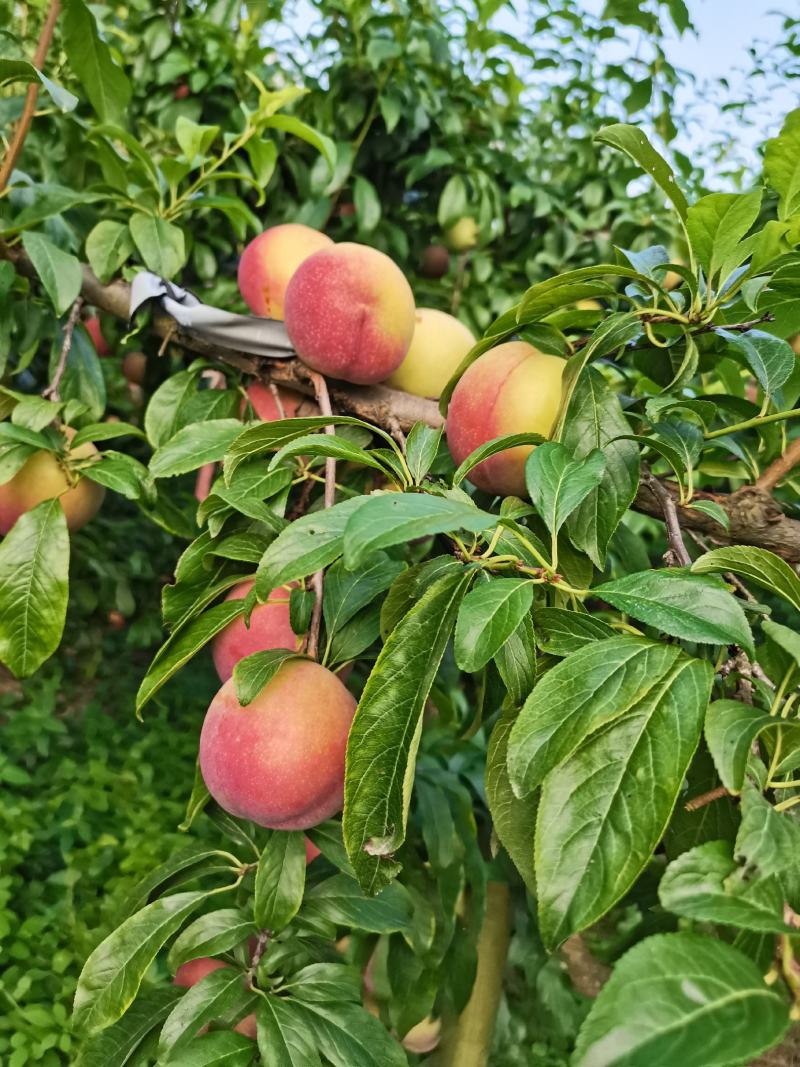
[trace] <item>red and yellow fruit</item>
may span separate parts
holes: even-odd
[[[91,338],[98,355],[102,357],[109,355],[111,350],[102,332],[101,323],[98,316],[92,316],[85,320],[84,325]]]
[[[294,273],[307,258],[322,249],[333,245],[332,240],[324,234],[302,224],[286,223],[269,228],[248,244],[241,256],[238,269],[238,284],[243,299],[254,314],[280,320],[284,318],[284,303],[287,286]]]
[[[220,969],[230,969],[228,964],[220,960],[207,957],[202,957],[182,964],[177,970],[173,980],[174,985],[184,988],[190,988],[199,982],[209,974]],[[255,1013],[251,1013],[234,1026],[234,1031],[256,1040],[257,1032],[257,1026]]]
[[[66,516],[68,528],[72,531],[79,529],[95,516],[101,505],[105,492],[103,487],[84,477],[73,485],[62,461],[52,452],[42,450],[34,453],[11,479],[0,487],[0,534],[7,534],[19,517],[44,501],[58,496]],[[69,452],[69,460],[79,460],[97,456],[98,452],[94,445],[88,442]],[[65,431],[70,441],[76,432],[69,428]]]
[[[300,641],[291,629],[289,613],[289,588],[273,589],[265,603],[256,606],[251,613],[249,629],[245,624],[244,616],[234,619],[215,637],[212,646],[213,661],[221,681],[227,681],[232,675],[235,664],[245,657],[262,650],[279,648],[298,649]],[[255,583],[251,580],[238,584],[228,593],[226,600],[243,599],[250,591]]]
[[[320,251],[306,260],[297,270],[288,286],[284,308],[287,333],[300,358],[312,369],[324,374],[358,384],[372,384],[384,380],[399,367],[408,350],[414,330],[414,300],[409,284],[400,270],[388,256],[374,249],[354,243],[342,243]]]
[[[143,385],[147,367],[147,357],[145,353],[140,351],[134,351],[126,354],[123,359],[122,364],[122,371],[123,375],[129,383],[137,385]]]
[[[438,398],[449,380],[467,353],[475,343],[475,339],[469,329],[453,316],[438,310],[427,308],[417,308],[415,316],[415,329],[409,349],[399,368],[389,377],[387,384],[418,396]]]
[[[229,813],[272,829],[307,829],[340,812],[343,802],[345,753],[348,733],[357,702],[334,673],[311,660],[287,660],[252,702],[244,707],[238,702],[232,678],[222,686],[208,709],[201,732],[199,760],[203,778],[213,798]]]
[[[525,341],[503,343],[478,358],[461,377],[453,393],[447,415],[447,440],[453,458],[458,465],[474,450],[491,439],[504,435],[525,432],[534,432],[548,437],[560,406],[562,378],[565,362],[562,358],[542,353]],[[525,494],[524,466],[532,446],[518,446],[485,460],[470,472],[469,479],[481,489],[501,496]]]
[[[253,382],[248,386],[246,391],[248,400],[256,416],[263,421],[270,422],[282,419],[317,414],[318,410],[312,399],[292,390],[281,387],[277,388],[278,397],[277,401],[271,387],[260,382]]]

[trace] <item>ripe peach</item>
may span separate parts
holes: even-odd
[[[275,226],[264,231],[246,246],[240,260],[238,270],[238,283],[241,294],[251,311],[258,315],[280,320],[284,318],[284,302],[286,290],[290,280],[300,265],[310,256],[319,250],[333,245],[332,240],[324,234],[301,224],[288,223]]]
[[[182,100],[188,98],[191,91],[189,85],[185,83],[180,83],[175,88],[173,92],[173,98],[176,100]]]
[[[453,459],[458,465],[479,446],[498,436],[523,432],[533,432],[548,436],[560,405],[561,383],[565,360],[560,357],[544,354],[525,341],[503,343],[478,358],[461,377],[452,395],[447,416],[447,440]],[[519,446],[500,453],[483,462],[471,471],[468,477],[478,487],[494,494],[521,496],[525,494],[524,465],[532,446]]]
[[[277,388],[278,395],[282,412],[270,387],[261,382],[253,382],[246,389],[247,397],[257,417],[263,421],[268,422],[279,420],[283,418],[292,418],[318,413],[312,399],[304,395],[282,387]]]
[[[299,649],[299,640],[291,628],[289,616],[289,589],[281,587],[271,591],[266,602],[255,607],[251,614],[249,629],[245,624],[244,618],[240,616],[228,624],[214,639],[212,646],[212,654],[216,670],[222,682],[227,681],[232,675],[235,664],[245,657],[262,650],[280,648]],[[243,599],[253,587],[254,580],[239,583],[228,593],[226,600]]]
[[[478,243],[479,229],[476,220],[469,216],[463,216],[447,230],[446,237],[449,245],[455,252],[463,252],[473,248]]]
[[[190,988],[214,971],[221,969],[229,969],[229,965],[220,960],[207,957],[203,957],[183,963],[178,969],[173,980],[174,985],[184,988]],[[234,1026],[234,1031],[253,1039],[257,1037],[257,1026],[255,1013],[251,1013]]]
[[[134,351],[126,354],[123,359],[122,364],[122,373],[129,383],[140,385],[144,382],[147,366],[147,358],[146,354],[140,351]]]
[[[98,316],[92,316],[85,320],[84,325],[91,338],[99,357],[109,356],[111,350],[102,332],[101,323]]]
[[[316,847],[312,841],[307,837],[304,838],[306,861],[306,865],[308,865],[314,861],[321,853],[320,849]]]
[[[226,681],[208,708],[201,732],[199,758],[202,776],[213,798],[229,813],[272,829],[307,829],[341,811],[343,800],[345,751],[349,729],[357,705],[353,697],[333,673],[310,659],[286,660],[254,700],[244,708],[237,699],[233,679]]]
[[[800,333],[797,333],[788,338],[788,342],[792,348],[793,352],[800,357]]]
[[[354,243],[342,243],[316,253],[302,264],[290,282],[286,293],[285,318],[288,335],[300,358],[311,368],[324,374],[358,384],[373,384],[386,378],[399,367],[408,350],[414,331],[414,299],[409,284],[400,270],[388,256],[374,249]]]
[[[424,249],[420,269],[420,273],[425,277],[435,279],[442,278],[450,269],[450,257],[447,249],[440,244],[431,244]]]
[[[431,1052],[438,1044],[441,1034],[441,1020],[429,1016],[410,1029],[402,1039],[402,1044],[405,1049],[418,1055],[422,1055]]]
[[[34,453],[11,479],[0,487],[0,534],[7,534],[20,515],[30,510],[43,501],[55,497],[59,498],[67,519],[68,528],[73,532],[86,524],[98,512],[106,491],[103,487],[87,478],[82,478],[73,486],[65,468],[55,454],[46,450],[41,450]],[[70,459],[81,459],[98,455],[97,449],[89,441],[70,452]],[[69,428],[66,432],[69,439],[74,436],[75,431]]]
[[[415,328],[410,347],[401,365],[387,380],[387,384],[415,395],[437,399],[462,360],[475,343],[475,339],[469,329],[453,316],[441,311],[429,308],[418,308],[415,315]]]

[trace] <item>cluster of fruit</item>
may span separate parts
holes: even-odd
[[[416,308],[411,288],[398,266],[384,253],[352,242],[335,244],[326,235],[302,225],[289,223],[269,228],[247,246],[240,260],[238,275],[240,291],[249,308],[256,314],[284,320],[289,337],[300,359],[316,372],[354,384],[369,385],[380,382],[418,396],[437,399],[476,341],[470,331],[450,314],[431,308]],[[456,464],[485,442],[505,434],[532,432],[548,436],[561,400],[561,383],[565,362],[560,356],[545,354],[526,342],[512,341],[496,347],[473,362],[455,386],[448,412],[446,438]],[[478,487],[499,495],[525,495],[524,464],[531,447],[522,446],[505,451],[477,466],[469,477]]]

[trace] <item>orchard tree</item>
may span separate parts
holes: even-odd
[[[115,930],[90,953],[78,984],[72,1025],[85,1044],[79,1062],[367,1067],[424,1062],[456,1067],[488,1065],[510,934],[533,919],[537,944],[564,957],[593,1000],[574,1047],[575,1067],[745,1064],[782,1040],[799,1007],[794,941],[800,909],[798,674],[800,520],[795,519],[799,369],[790,341],[800,330],[799,112],[765,146],[762,176],[744,193],[711,192],[688,201],[676,174],[638,127],[614,122],[595,133],[591,163],[622,191],[635,169],[652,180],[646,203],[671,210],[676,244],[646,243],[650,223],[601,237],[592,263],[587,242],[549,259],[546,219],[527,232],[506,173],[476,162],[487,125],[462,157],[444,111],[436,167],[405,178],[379,169],[382,144],[403,155],[425,132],[405,127],[418,86],[409,73],[393,108],[389,67],[359,143],[349,142],[348,86],[425,41],[436,57],[430,26],[397,53],[398,15],[324,10],[344,58],[324,100],[270,78],[256,26],[233,4],[175,6],[165,17],[133,4],[128,42],[111,7],[70,0],[49,6],[36,60],[0,59],[2,79],[30,86],[0,173],[4,383],[0,395],[0,659],[20,678],[39,670],[61,643],[72,537],[116,493],[184,543],[162,602],[166,638],[142,680],[135,706],[141,719],[193,656],[211,655],[221,682],[199,729],[196,781],[187,783],[186,846],[133,889]],[[402,270],[423,251],[398,237],[414,216],[396,182],[420,187],[427,243],[434,225],[462,250],[455,304],[464,321],[426,307]],[[131,279],[145,269],[168,282],[204,282],[207,301],[225,304],[237,284],[252,317],[224,317],[163,284],[131,320]],[[516,234],[508,269],[490,301],[477,263],[502,225]],[[234,255],[228,227],[244,245],[272,179],[282,217]],[[623,930],[604,985],[590,954],[604,923]],[[463,44],[475,64],[499,44],[470,29]],[[19,169],[58,130],[54,153]],[[104,418],[110,389],[128,420]],[[600,178],[595,209],[615,218]],[[468,99],[466,74],[444,67]],[[526,242],[538,250],[529,287]],[[45,92],[48,115],[30,123]],[[53,78],[40,75],[50,47]],[[507,1062],[530,1063],[523,1046]]]

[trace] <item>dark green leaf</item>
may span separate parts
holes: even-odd
[[[374,893],[397,873],[398,866],[391,858],[403,841],[422,723],[422,712],[454,625],[459,604],[473,576],[459,569],[438,579],[391,632],[368,679],[351,726],[347,750],[343,831],[348,854],[362,886]]]
[[[187,961],[208,956],[217,956],[232,949],[257,933],[257,929],[252,919],[242,910],[235,908],[225,908],[205,914],[193,922],[180,934],[171,947],[168,958],[168,966],[173,973]]]
[[[26,677],[35,672],[59,645],[63,631],[67,608],[70,544],[65,515],[58,499],[44,501],[21,516],[0,545],[0,660],[18,677]]]
[[[270,996],[260,1000],[257,1010],[258,1046],[262,1064],[266,1067],[320,1067],[321,1062],[316,1044],[316,1036],[299,1004],[293,999]]]
[[[782,996],[767,987],[757,967],[738,951],[717,940],[688,933],[653,935],[623,955],[595,1002],[578,1036],[573,1067],[653,1067],[679,1064],[683,1067],[723,1067],[749,1061],[780,1040],[788,1026],[788,1011]]]
[[[292,921],[303,900],[306,865],[305,845],[301,832],[273,831],[262,852],[256,873],[254,897],[254,916],[257,926],[277,933]]]
[[[692,572],[700,574],[729,571],[782,597],[800,612],[800,580],[791,567],[781,558],[768,550],[751,546],[742,546],[738,545],[712,550],[699,557],[692,565]]]
[[[407,462],[415,484],[420,484],[430,469],[437,455],[442,435],[442,427],[433,428],[421,422],[416,422],[406,438],[405,450]]]
[[[23,246],[35,269],[59,317],[71,307],[79,294],[82,282],[82,275],[80,263],[76,257],[63,251],[46,237],[33,231],[26,231],[22,237]]]
[[[286,649],[266,649],[247,656],[235,663],[233,674],[237,699],[242,706],[250,704],[274,676],[287,659],[299,658],[296,652]]]
[[[156,449],[150,463],[150,471],[154,478],[172,477],[195,470],[207,463],[214,462],[222,459],[231,443],[241,433],[242,425],[237,419],[218,419],[202,423],[186,426],[181,429],[165,443]]]
[[[254,1048],[252,1039],[238,1033],[217,1031],[195,1038],[187,1048],[170,1057],[168,1067],[252,1067]]]
[[[490,737],[486,756],[485,785],[487,802],[497,837],[510,856],[530,892],[535,895],[534,852],[534,838],[536,818],[536,797],[528,797],[522,800],[516,798],[511,785],[507,765],[507,756],[509,736],[516,720],[516,711],[506,711],[497,722]]]
[[[234,1010],[245,995],[243,973],[232,966],[211,971],[189,989],[175,1006],[163,1026],[159,1040],[158,1053],[161,1060],[171,1059],[189,1043],[202,1027]]]
[[[604,622],[586,613],[554,608],[535,609],[534,620],[537,646],[543,651],[558,656],[565,656],[589,644],[615,636],[614,631]]]
[[[681,219],[686,221],[688,206],[685,196],[678,186],[672,169],[653,147],[643,132],[631,125],[623,124],[615,124],[602,128],[595,136],[595,140],[615,148],[625,153],[637,163],[648,176],[652,177],[676,209]]]
[[[524,616],[530,611],[533,600],[533,587],[528,579],[498,578],[480,583],[466,595],[459,610],[455,633],[455,654],[458,665],[463,671],[476,672],[489,662],[519,626]]]
[[[344,874],[337,874],[310,889],[306,895],[301,914],[304,917],[320,917],[339,926],[345,926],[374,933],[390,933],[405,930],[410,926],[412,913],[412,902],[406,890],[398,883],[387,885],[374,896],[368,896],[361,888],[356,880]]]
[[[186,260],[186,251],[184,233],[180,228],[162,218],[145,214],[137,213],[132,215],[129,226],[133,241],[146,267],[168,281],[179,273]]]
[[[489,440],[467,456],[456,470],[453,476],[453,485],[458,486],[468,475],[470,471],[480,463],[503,451],[523,445],[539,445],[545,441],[542,435],[534,433],[518,433],[520,434],[505,435]]]
[[[753,656],[754,652],[752,634],[740,604],[728,591],[724,583],[682,570],[667,568],[628,575],[594,588],[596,595],[631,616],[668,634],[689,641],[722,645],[737,644]]]
[[[182,990],[167,987],[153,990],[137,998],[121,1020],[83,1045],[74,1062],[73,1067],[124,1067],[150,1033],[162,1023],[182,994]]]
[[[706,715],[705,730],[706,741],[723,785],[731,792],[738,793],[743,787],[747,763],[753,741],[768,727],[778,725],[780,721],[758,710],[751,705],[733,700],[717,700],[710,704]]]
[[[547,442],[534,449],[526,461],[525,474],[528,493],[551,534],[556,534],[566,520],[601,482],[605,471],[605,456],[599,449],[595,449],[581,459],[573,459],[569,450],[560,442]]]
[[[67,0],[62,23],[65,46],[72,70],[80,82],[91,104],[101,121],[125,125],[127,106],[131,97],[131,87],[123,70],[114,63],[109,48],[99,35],[95,18],[82,0]]]

